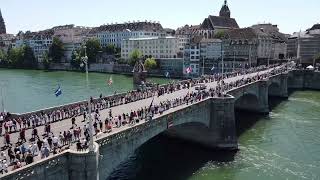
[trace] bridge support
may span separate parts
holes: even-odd
[[[271,85],[270,85],[268,90],[269,96],[284,98],[288,98],[288,73],[284,74],[282,74],[278,76],[277,77],[277,81],[279,82],[275,83],[271,82]],[[272,79],[271,81],[273,81]]]
[[[235,98],[232,96],[227,95],[226,97],[220,98],[213,98],[211,103],[212,103],[211,107],[209,127],[211,131],[215,132],[218,138],[217,147],[221,149],[225,149],[234,150],[238,148],[237,138],[236,134],[235,117],[234,108],[235,102]]]
[[[262,80],[255,83],[245,87],[236,90],[229,93],[235,97],[236,97],[235,108],[241,110],[247,111],[264,114],[268,114],[269,113],[268,94],[268,80]]]

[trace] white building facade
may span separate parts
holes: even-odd
[[[27,45],[31,47],[34,53],[34,55],[38,62],[42,62],[45,54],[49,52],[49,49],[52,44],[53,40],[53,30],[49,29],[51,30],[47,30],[36,32],[27,32],[24,34],[19,35],[15,43],[15,47],[20,47],[24,45]]]
[[[175,37],[170,37],[155,37],[135,38],[125,39],[122,41],[121,50],[121,57],[126,60],[129,60],[131,52],[135,50],[140,50],[145,57],[153,57],[157,59],[160,58],[175,58],[177,57],[178,49],[178,39]]]
[[[95,28],[94,27],[90,33],[90,37],[95,37],[99,40],[102,47],[105,47],[110,44],[115,46],[119,48],[121,47],[122,40],[132,38],[136,38],[157,37],[165,37],[166,33],[159,22],[149,22],[145,21],[147,22],[137,22],[118,24],[103,25],[99,27]]]
[[[184,51],[184,55],[183,72],[184,76],[199,76],[200,72],[200,63],[199,65],[200,59],[200,47],[198,43],[192,43],[187,45],[186,44]],[[186,68],[191,68],[191,72],[190,73],[186,71],[188,69]]]

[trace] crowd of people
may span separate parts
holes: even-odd
[[[288,68],[287,65],[278,66],[278,64],[273,67],[262,66],[240,71],[201,77],[196,79],[191,79],[172,83],[162,86],[156,86],[150,89],[143,91],[132,91],[127,93],[113,95],[115,96],[102,97],[102,95],[96,99],[91,98],[92,116],[93,126],[95,135],[98,139],[104,133],[109,133],[115,128],[119,128],[123,126],[131,126],[143,120],[149,120],[156,115],[162,114],[166,111],[170,109],[184,104],[188,105],[210,97],[224,96],[225,92],[233,88],[266,78],[273,75],[285,72]],[[90,133],[87,113],[88,109],[87,104],[84,102],[63,107],[22,115],[18,116],[7,113],[0,113],[0,135],[3,136],[4,144],[1,148],[0,157],[0,173],[8,172],[8,167],[12,167],[13,170],[22,167],[22,164],[29,164],[33,162],[35,158],[45,158],[52,154],[56,154],[74,145],[79,152],[87,149],[90,138]],[[210,82],[217,82],[217,87],[199,91],[189,91],[186,95],[169,100],[163,101],[157,104],[156,103],[120,114],[113,114],[111,107],[112,107],[152,97],[157,97],[183,89],[189,89],[200,83],[208,83]],[[50,131],[52,123],[71,118],[71,127],[58,133]],[[224,78],[228,78],[251,73],[264,71],[269,68],[273,68],[273,70],[245,78],[244,77],[228,83]],[[83,127],[77,125],[75,119],[80,116],[83,116]],[[19,133],[18,138],[15,142],[11,140],[11,133]],[[107,117],[102,117],[100,111],[108,108],[108,113]],[[44,128],[43,134],[38,132],[40,126]],[[26,132],[30,133],[30,136],[26,136]]]

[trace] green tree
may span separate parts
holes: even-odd
[[[0,65],[6,65],[7,63],[7,54],[5,52],[5,50],[4,52],[1,48],[0,51]]]
[[[226,32],[224,30],[220,30],[218,31],[214,34],[214,38],[222,39],[226,36]]]
[[[99,40],[95,38],[91,38],[93,39],[89,39],[86,43],[86,50],[89,63],[93,63],[96,62],[96,58],[98,53],[102,51],[101,45]]]
[[[17,47],[19,48],[12,48],[8,50],[7,60],[9,65],[10,66],[18,68],[21,68],[23,63],[23,48],[21,47]]]
[[[49,49],[49,55],[48,53],[49,58],[51,58],[53,62],[60,63],[62,58],[64,55],[64,47],[62,42],[59,38],[55,37],[54,36],[52,44]]]
[[[22,68],[37,68],[37,65],[38,63],[34,55],[34,53],[31,47],[26,45],[22,48],[23,53],[22,60],[23,61]]]
[[[320,53],[319,53],[317,54],[316,54],[314,58],[315,58],[316,63],[320,63]]]
[[[130,55],[129,65],[130,64],[132,66],[134,66],[137,61],[142,58],[143,55],[141,51],[137,49],[136,49],[132,51]]]
[[[108,44],[107,46],[103,48],[104,53],[105,52],[109,55],[113,55],[117,53],[117,47],[116,49],[115,45],[111,44]]]
[[[48,70],[50,67],[51,62],[51,58],[48,56],[48,52],[45,52],[44,56],[43,54],[43,64],[45,69]]]
[[[151,69],[156,69],[157,68],[157,64],[156,60],[152,57],[153,58],[147,58],[144,63],[145,68],[150,70]]]
[[[80,67],[81,61],[81,53],[82,55],[81,50],[85,51],[83,50],[85,49],[79,49],[77,50],[72,52],[71,61],[71,66],[72,66],[77,69],[81,68]]]

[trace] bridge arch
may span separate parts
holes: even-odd
[[[207,128],[209,128],[210,116],[210,102],[204,101],[174,112],[166,114],[151,121],[123,130],[122,132],[116,133],[105,138],[96,140],[100,147],[99,151],[103,157],[99,161],[99,171],[100,179],[105,179],[123,162],[142,145],[149,140],[162,133],[168,130],[168,125],[173,125],[170,127],[178,127],[185,126],[189,124],[197,124]]]
[[[261,105],[260,106],[259,98],[256,94],[250,93],[244,93],[243,95],[238,97],[235,101],[235,108],[241,110],[251,111],[255,111],[258,110]]]
[[[280,82],[271,82],[269,86],[268,87],[268,95],[271,96],[276,96],[280,93],[278,92],[281,92],[281,87],[279,83]]]

